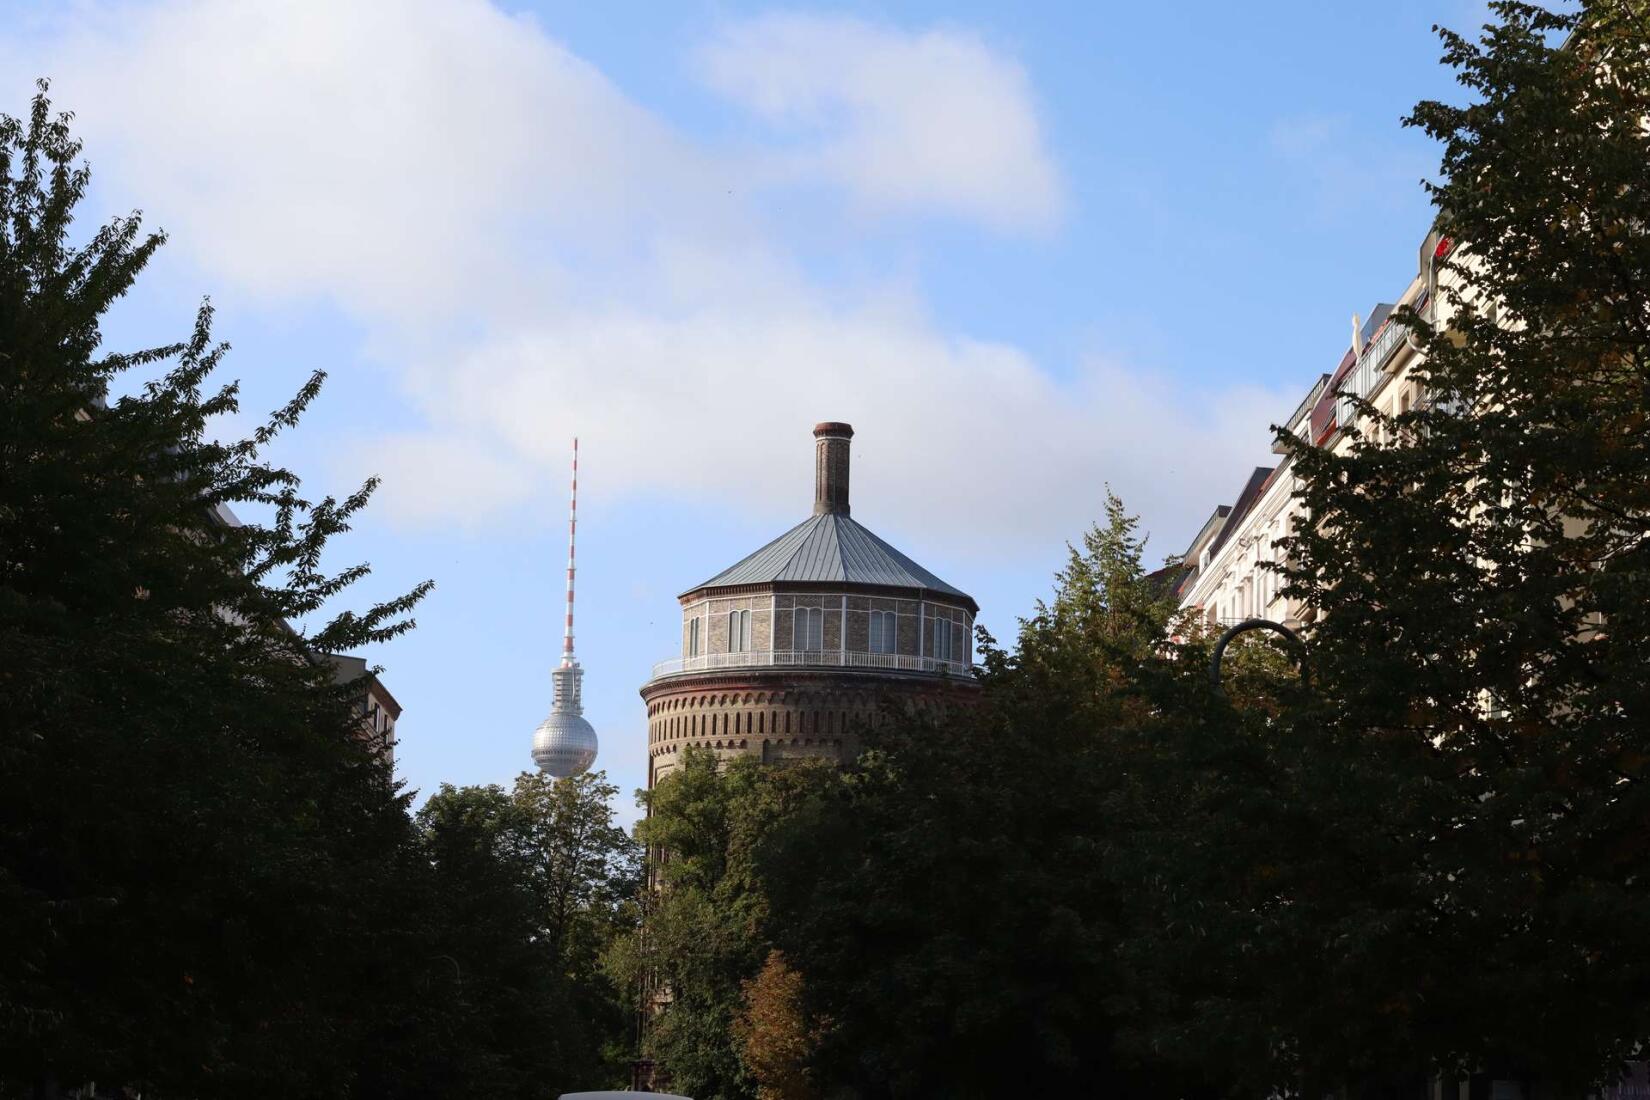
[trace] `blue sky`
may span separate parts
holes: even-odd
[[[416,631],[373,654],[402,705],[400,770],[412,786],[507,781],[524,766],[559,644],[567,450],[582,438],[579,648],[603,766],[627,793],[643,782],[644,718],[636,688],[678,644],[676,596],[808,514],[813,422],[838,418],[856,424],[854,515],[982,604],[982,622],[1007,639],[1113,484],[1152,532],[1153,555],[1171,554],[1267,453],[1268,429],[1342,353],[1351,315],[1402,291],[1430,214],[1419,183],[1437,156],[1400,118],[1418,97],[1457,95],[1429,28],[1482,22],[1477,0],[1364,4],[847,4],[824,8],[725,3],[166,3],[0,3],[0,110],[22,113],[35,75],[52,77],[57,105],[75,111],[96,180],[90,216],[141,207],[171,242],[105,328],[111,346],[175,339],[209,293],[246,397],[245,425],[321,366],[330,383],[310,417],[275,448],[318,494],[381,474],[382,496],[337,554],[375,567],[360,599],[436,579]]]

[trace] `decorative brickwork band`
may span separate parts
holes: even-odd
[[[849,424],[837,422],[824,422],[816,425],[813,431],[816,441],[816,488],[813,514],[832,514],[849,515],[850,449],[853,430]]]

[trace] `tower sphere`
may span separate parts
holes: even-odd
[[[552,711],[535,730],[532,747],[532,757],[539,769],[559,780],[586,772],[594,762],[598,752],[598,738],[591,724],[580,714],[564,711]]]

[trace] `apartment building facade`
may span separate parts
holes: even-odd
[[[1277,467],[1258,467],[1249,473],[1231,505],[1219,507],[1188,548],[1174,592],[1180,605],[1213,630],[1250,618],[1266,618],[1296,629],[1313,621],[1314,609],[1282,595],[1283,542],[1303,519],[1289,450],[1280,440],[1272,450],[1281,457]],[[1334,370],[1317,378],[1282,425],[1292,435],[1315,446],[1340,450],[1350,447],[1354,436],[1350,430],[1360,418],[1358,401],[1366,401],[1383,414],[1396,416],[1419,406],[1426,398],[1416,371],[1424,357],[1397,316],[1398,308],[1409,307],[1436,324],[1444,323],[1438,281],[1452,242],[1433,231],[1421,242],[1416,273],[1394,303],[1378,303],[1365,319],[1354,318],[1352,339]]]

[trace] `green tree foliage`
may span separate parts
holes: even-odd
[[[753,758],[736,759],[719,768],[715,753],[691,750],[683,754],[680,766],[647,796],[649,815],[638,825],[638,836],[651,854],[653,898],[643,929],[612,961],[620,980],[642,991],[648,1023],[645,1051],[669,1070],[673,1088],[702,1100],[745,1100],[755,1096],[758,1081],[743,1059],[736,1022],[745,1007],[744,984],[759,975],[772,948],[766,887],[756,867],[756,852],[779,822],[791,817],[812,789],[834,773],[823,762],[805,762],[781,768],[765,768]]]
[[[359,517],[373,483],[343,499],[307,499],[296,477],[265,457],[277,433],[293,426],[320,388],[319,372],[246,440],[217,442],[208,424],[237,408],[235,385],[207,388],[227,349],[212,339],[207,307],[184,342],[125,354],[102,348],[98,323],[162,243],[131,215],[74,242],[71,217],[89,182],[66,118],[53,116],[43,90],[26,120],[0,116],[0,922],[0,1095],[51,1094],[94,1081],[163,1097],[523,1097],[615,1079],[632,1030],[627,1004],[600,970],[605,945],[634,921],[637,855],[606,806],[616,792],[599,774],[556,785],[529,775],[508,795],[495,788],[444,790],[413,821],[385,763],[359,736],[350,687],[335,684],[324,652],[354,649],[410,628],[409,612],[428,586],[360,612],[335,608],[367,567],[326,568],[331,540]]]
[[[181,1095],[327,1094],[349,1078],[351,1026],[384,962],[375,942],[394,889],[407,818],[384,765],[355,738],[346,697],[318,652],[354,648],[402,632],[425,586],[363,612],[326,610],[367,568],[324,569],[323,552],[366,503],[372,483],[344,499],[306,500],[296,477],[262,457],[273,436],[294,423],[320,387],[319,373],[246,441],[214,442],[208,420],[237,409],[235,386],[204,389],[226,349],[210,337],[211,309],[202,308],[190,337],[174,345],[121,354],[100,347],[99,320],[162,244],[132,216],[113,220],[80,245],[70,239],[73,212],[89,181],[65,117],[53,117],[43,89],[26,121],[0,116],[0,708],[0,919],[8,944],[0,956],[0,1070],[11,1083],[120,1081]],[[112,383],[134,369],[157,372],[132,395],[109,401]],[[232,503],[266,511],[269,522],[233,525],[222,518]]]
[[[442,788],[416,814],[421,849],[433,870],[434,938],[423,946],[434,966],[430,994],[444,999],[443,1023],[460,1030],[448,1036],[428,1036],[403,1074],[424,1095],[542,1096],[548,1091],[622,1084],[633,1049],[633,999],[606,978],[601,958],[615,937],[630,931],[636,922],[640,851],[612,819],[611,799],[618,793],[601,772],[561,781],[525,772],[510,793],[498,786]]]
[[[1650,957],[1643,932],[1650,915],[1650,801],[1643,767],[1650,754],[1650,382],[1650,16],[1643,3],[1600,0],[1563,15],[1522,3],[1493,4],[1500,21],[1478,42],[1444,32],[1445,57],[1473,98],[1467,106],[1423,102],[1409,120],[1443,143],[1443,181],[1433,187],[1441,231],[1454,243],[1439,290],[1440,325],[1412,309],[1399,319],[1424,346],[1427,406],[1403,416],[1365,420],[1361,438],[1343,455],[1292,444],[1312,525],[1295,540],[1291,587],[1325,612],[1310,635],[1320,703],[1291,717],[1303,768],[1283,793],[1310,816],[1322,843],[1292,851],[1284,941],[1303,951],[1313,938],[1333,961],[1316,979],[1334,984],[1335,1023],[1301,996],[1278,1007],[1304,1052],[1345,1065],[1482,1068],[1549,1079],[1578,1090],[1636,1048],[1650,1032]],[[1383,422],[1393,442],[1378,444],[1371,426]]]
[[[805,982],[805,1000],[822,1042],[815,1068],[821,1081],[863,1097],[1030,1095],[1044,1089],[1136,1096],[1153,1087],[1190,1089],[1196,1082],[1169,1079],[1163,1065],[1119,1055],[1121,1024],[1142,1012],[1119,949],[1133,912],[1118,883],[1133,871],[1118,852],[1127,821],[1140,830],[1139,758],[1157,687],[1190,676],[1189,665],[1168,660],[1164,641],[1174,605],[1143,569],[1135,522],[1113,496],[1104,525],[1089,533],[1060,576],[1053,601],[1024,623],[1014,653],[985,645],[984,696],[979,707],[933,724],[897,721],[867,735],[868,750],[856,766],[816,788],[763,844],[761,864],[773,908],[772,933]]]
[[[762,1092],[888,1097],[1020,1095],[1038,1088],[1195,1097],[1233,1079],[1224,1069],[1260,1049],[1261,1073],[1272,1065],[1254,1026],[1207,1049],[1209,1005],[1254,1003],[1251,970],[1222,964],[1240,920],[1212,920],[1183,889],[1186,882],[1222,880],[1200,832],[1224,811],[1249,742],[1230,736],[1234,720],[1263,729],[1300,691],[1292,670],[1264,645],[1234,649],[1227,700],[1207,689],[1208,640],[1193,628],[1184,644],[1167,641],[1176,610],[1159,577],[1145,573],[1136,521],[1110,496],[1105,521],[1072,550],[1051,602],[1023,624],[1013,653],[986,642],[981,705],[928,723],[901,714],[865,736],[868,750],[854,766],[770,769],[739,760],[719,772],[711,754],[695,754],[654,793],[643,835],[657,854],[658,893],[633,968],[653,978],[659,1004],[650,1046],[681,1088],[695,1095],[746,1097]],[[1157,925],[1168,917],[1182,924],[1168,936]]]

